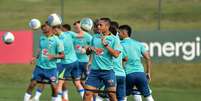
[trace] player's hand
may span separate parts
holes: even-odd
[[[146,76],[149,82],[151,82],[151,74],[150,73],[146,73]]]
[[[36,60],[36,57],[33,57],[30,62],[30,64],[35,64]]]

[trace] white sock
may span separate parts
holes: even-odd
[[[67,100],[69,99],[68,96],[68,90],[64,90],[63,93],[63,98]]]
[[[39,99],[42,94],[42,90],[41,89],[37,89],[34,97],[35,101],[36,99],[40,100]]]
[[[27,93],[25,93],[24,97],[24,101],[29,101],[31,97],[31,94]]]
[[[145,97],[146,101],[154,101],[153,97],[151,96],[153,95],[148,95],[150,96]]]
[[[124,99],[124,101],[127,101],[127,95]]]
[[[137,101],[142,101],[142,99],[141,95],[133,95],[134,100]]]
[[[124,99],[123,101],[127,101],[127,97],[125,98]]]
[[[83,100],[84,95],[84,91],[85,93],[84,89],[81,89],[77,92],[79,92]]]
[[[102,101],[105,100],[101,97],[97,95],[95,98],[95,101]]]
[[[62,97],[63,95],[61,89],[58,93],[57,97],[57,101],[62,101]]]
[[[58,97],[52,97],[52,101],[58,101],[57,98]]]

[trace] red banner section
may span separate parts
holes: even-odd
[[[14,31],[10,32],[13,33],[15,37],[15,39],[13,43],[8,45],[4,43],[2,39],[3,35],[5,32],[0,31],[0,39],[1,37],[0,44],[0,64],[22,63],[23,64],[29,63],[32,58],[33,48],[33,33],[30,31]]]

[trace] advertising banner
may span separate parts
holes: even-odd
[[[0,31],[0,39],[1,37],[0,42],[0,64],[18,63],[29,63],[32,58],[33,54],[33,33],[30,31],[11,31],[11,33],[13,33],[15,37],[15,39],[13,43],[8,45],[4,43],[2,39],[3,35],[6,32],[4,31]]]
[[[196,30],[198,31],[162,31],[144,32],[134,32],[131,37],[142,42],[149,51],[151,56],[154,61],[159,62],[201,62],[201,30]]]

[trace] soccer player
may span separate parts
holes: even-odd
[[[141,94],[145,97],[146,101],[154,101],[154,100],[150,92],[148,84],[148,80],[146,76],[148,76],[148,78],[151,78],[150,74],[151,72],[151,60],[148,52],[143,45],[139,42],[130,38],[132,31],[131,27],[127,25],[123,25],[119,27],[119,36],[121,40],[122,38],[121,44],[123,47],[127,56],[127,60],[125,57],[126,62],[125,62],[126,80],[126,93],[128,97],[133,91],[134,86],[139,90]],[[142,63],[141,62],[141,58],[142,56],[145,60],[146,64],[146,73],[144,72],[144,68]]]
[[[90,44],[92,37],[90,34],[82,30],[80,26],[80,21],[76,21],[73,25],[74,25],[74,29],[77,35],[76,36],[74,39],[74,45],[77,57],[78,57],[79,65],[79,72],[81,73],[79,73],[81,76],[81,82],[84,87],[86,76],[87,78],[88,73],[87,73],[88,71],[87,64],[89,60],[89,58],[86,53],[86,46],[87,48]]]
[[[43,80],[45,81],[38,82],[38,86],[35,92],[35,94],[30,101],[39,101],[40,97],[41,96],[43,91],[45,87],[45,84],[49,83],[48,82],[48,80]],[[45,25],[49,26],[47,20],[44,25]],[[49,28],[50,31],[52,31],[52,28]],[[31,62],[35,61],[35,57],[34,60]],[[39,55],[39,53],[36,54]],[[42,28],[42,30],[43,30],[43,29]],[[46,30],[47,30],[47,29],[46,28]]]
[[[56,83],[57,79],[57,68],[56,63],[57,59],[62,58],[64,58],[64,49],[63,45],[60,41],[52,32],[51,27],[46,24],[45,24],[41,26],[42,31],[43,29],[43,34],[40,38],[40,44],[39,42],[40,47],[40,51],[38,57],[37,56],[36,66],[33,72],[33,76],[31,81],[26,92],[24,96],[24,101],[29,101],[33,90],[37,83],[38,82],[40,82],[44,80],[48,80],[50,82],[52,90],[52,101],[56,101],[57,97]]]
[[[80,82],[80,78],[78,66],[78,61],[74,48],[73,39],[73,35],[75,35],[76,34],[70,31],[64,32],[62,30],[62,26],[60,25],[57,26],[53,26],[54,33],[56,34],[63,43],[64,45],[64,52],[65,58],[60,60],[62,61],[61,62],[58,68],[59,73],[58,90],[59,94],[58,98],[61,99],[62,95],[62,86],[66,86],[68,84],[63,85],[65,81],[66,84],[68,82],[65,80],[72,78],[75,85],[77,89],[81,96],[82,98],[84,94],[84,89]],[[68,101],[68,96],[66,94],[62,97],[64,97],[64,101]],[[67,87],[63,87],[66,88],[67,91]]]
[[[97,30],[99,33],[100,34],[95,34],[92,39],[91,46],[92,47],[86,50],[88,51],[92,51],[92,63],[90,72],[85,85],[86,93],[85,91],[84,101],[91,101],[92,97],[93,97],[94,93],[96,93],[99,87],[101,86],[100,83],[103,82],[109,96],[110,101],[117,101],[116,94],[115,75],[113,70],[114,66],[112,61],[113,57],[118,57],[120,53],[119,49],[119,45],[117,40],[115,36],[111,34],[109,30],[110,26],[110,20],[106,18],[101,18],[98,22],[97,26]]]
[[[117,100],[120,101],[125,101],[126,93],[126,76],[122,63],[123,56],[125,58],[126,56],[123,50],[123,48],[120,44],[120,48],[121,52],[118,58],[113,58],[114,68],[114,70],[116,78],[116,87],[117,85],[116,90]],[[118,34],[118,29],[119,25],[116,21],[113,21],[112,20],[111,25],[109,29],[111,33],[117,37],[119,44],[120,42],[120,40]],[[99,101],[104,101],[100,98],[98,98]]]
[[[120,44],[120,48],[119,46],[121,52],[118,58],[113,58],[114,66],[114,70],[116,78],[116,85],[117,85],[116,89],[116,93],[118,101],[125,101],[126,93],[126,76],[123,66],[122,62],[123,58],[126,58],[126,56],[122,46]],[[120,43],[120,40],[118,34],[118,29],[119,25],[116,21],[112,21],[111,24],[110,28],[110,32],[117,37],[118,42]]]

